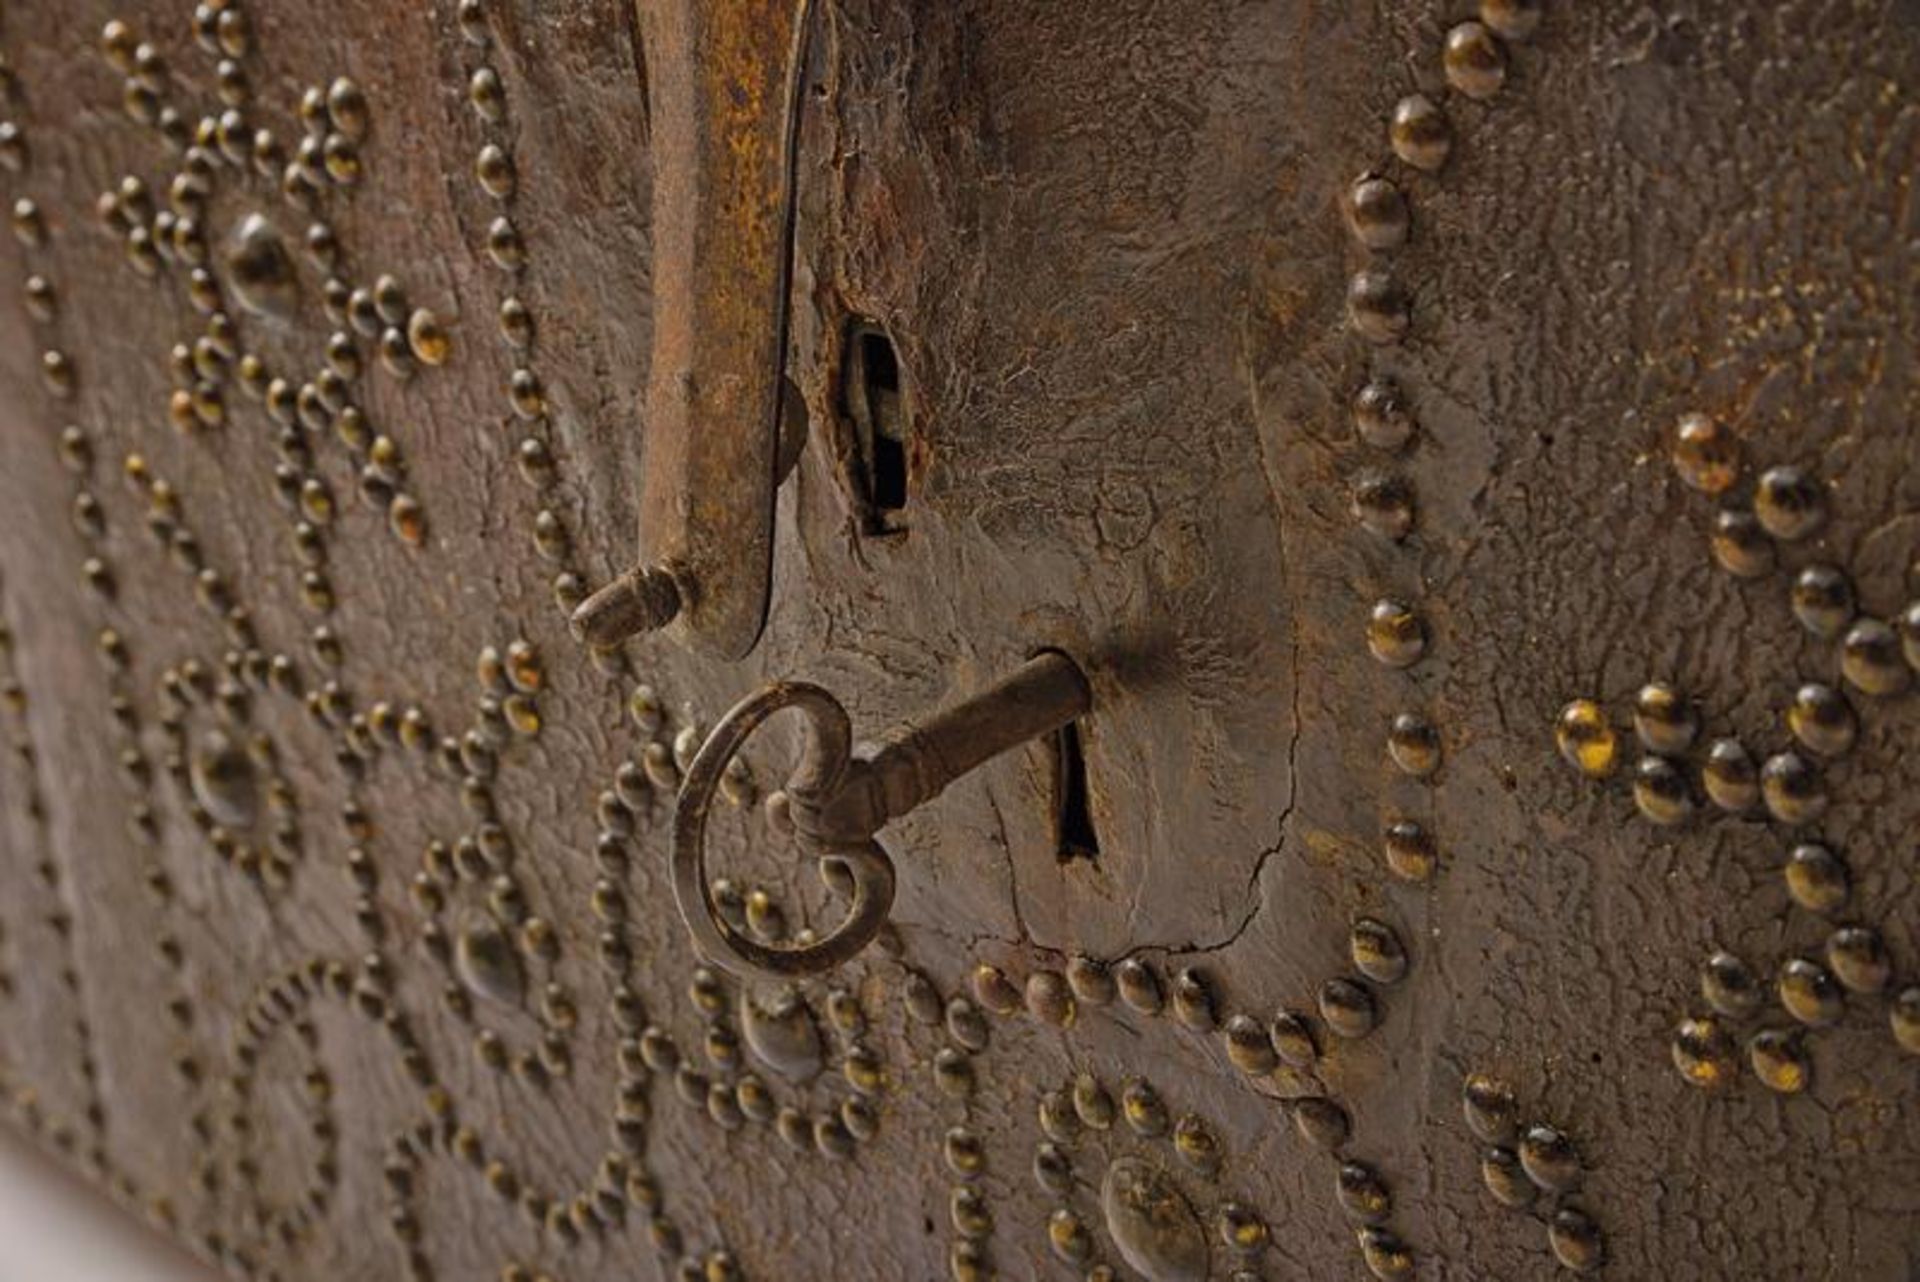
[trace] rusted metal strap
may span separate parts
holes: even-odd
[[[637,0],[646,46],[653,158],[654,319],[637,566],[581,604],[574,625],[589,643],[608,646],[679,617],[700,648],[731,660],[750,652],[762,631],[768,606],[793,241],[796,130],[812,0]]]

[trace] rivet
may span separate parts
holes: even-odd
[[[23,132],[15,121],[0,122],[0,166],[15,174],[23,172],[27,166],[28,152]]]
[[[567,553],[570,543],[565,527],[558,515],[550,509],[542,509],[535,515],[533,538],[536,551],[548,560],[559,560]]]
[[[1401,100],[1393,110],[1389,128],[1389,141],[1394,152],[1405,164],[1429,172],[1437,171],[1445,165],[1452,147],[1452,127],[1442,109],[1426,96],[1415,94]]]
[[[1053,1089],[1042,1093],[1037,1108],[1038,1123],[1043,1134],[1058,1144],[1071,1144],[1077,1139],[1082,1125],[1069,1091]]]
[[[1647,751],[1668,756],[1682,754],[1691,746],[1699,730],[1698,715],[1690,703],[1673,687],[1663,682],[1653,682],[1642,686],[1636,695],[1633,718],[1637,737]]]
[[[1324,1096],[1310,1095],[1295,1099],[1291,1106],[1292,1119],[1298,1134],[1312,1146],[1326,1152],[1335,1152],[1345,1144],[1350,1135],[1351,1123],[1346,1110],[1335,1101]]]
[[[537,437],[527,437],[520,442],[515,453],[516,463],[523,478],[532,486],[543,487],[552,483],[556,472],[555,460],[546,443]]]
[[[988,1044],[989,1034],[987,1023],[978,1006],[963,997],[957,996],[945,1004],[945,1022],[948,1034],[960,1047],[970,1051],[980,1051]]]
[[[1518,1102],[1511,1088],[1505,1082],[1477,1072],[1468,1076],[1463,1083],[1462,1096],[1463,1113],[1469,1129],[1481,1140],[1490,1144],[1509,1144],[1518,1133]]]
[[[1388,179],[1367,174],[1354,182],[1348,191],[1347,210],[1350,229],[1361,244],[1370,250],[1385,251],[1400,247],[1407,240],[1411,219],[1409,205],[1399,187]]]
[[[1069,961],[1066,973],[1067,980],[1078,1001],[1093,1006],[1109,1005],[1117,995],[1117,983],[1110,970],[1103,962],[1084,956],[1076,956]]]
[[[1435,773],[1441,764],[1442,746],[1438,730],[1423,714],[1405,712],[1396,715],[1390,723],[1387,738],[1389,755],[1396,766],[1405,773],[1416,778],[1426,778]]]
[[[1844,679],[1855,688],[1869,695],[1883,697],[1902,693],[1910,683],[1912,674],[1903,659],[1901,640],[1891,625],[1878,619],[1860,619],[1847,632],[1841,645],[1841,669]]]
[[[1275,1017],[1268,1030],[1269,1040],[1275,1052],[1284,1063],[1296,1069],[1310,1069],[1318,1059],[1319,1050],[1311,1028],[1305,1017],[1291,1011],[1281,1011]]]
[[[1045,1192],[1057,1197],[1064,1197],[1070,1194],[1075,1186],[1071,1158],[1057,1143],[1044,1142],[1036,1146],[1033,1170],[1035,1180]]]
[[[517,271],[523,267],[525,262],[525,249],[518,232],[510,220],[503,216],[495,219],[489,226],[487,237],[487,251],[494,263],[503,270]]]
[[[1828,847],[1806,842],[1790,851],[1783,873],[1790,896],[1801,907],[1816,914],[1830,915],[1844,907],[1850,894],[1850,881],[1845,864]]]
[[[1828,800],[1814,767],[1795,752],[1784,752],[1771,757],[1762,765],[1761,776],[1762,795],[1769,813],[1778,821],[1794,825],[1812,822],[1825,812]]]
[[[469,100],[478,115],[484,120],[496,123],[504,119],[506,112],[506,100],[504,88],[498,73],[491,66],[481,66],[473,72],[469,80]]]
[[[1173,982],[1172,1001],[1176,1019],[1184,1026],[1195,1031],[1207,1032],[1213,1030],[1217,1023],[1216,1002],[1211,982],[1204,972],[1185,966],[1177,972]]]
[[[1823,639],[1836,639],[1855,617],[1857,608],[1853,585],[1843,572],[1829,565],[1816,564],[1804,568],[1795,578],[1790,590],[1789,601],[1794,616],[1809,633]]]
[[[1125,958],[1114,967],[1114,974],[1121,997],[1130,1008],[1145,1014],[1158,1014],[1163,1007],[1163,997],[1159,980],[1147,963],[1137,958]]]
[[[1891,962],[1887,949],[1878,932],[1865,926],[1846,926],[1837,930],[1829,937],[1826,948],[1827,962],[1834,976],[1848,989],[1856,993],[1873,994],[1882,991],[1891,979]]]
[[[1797,467],[1780,465],[1766,470],[1757,480],[1753,500],[1755,516],[1767,533],[1782,541],[1795,541],[1809,536],[1823,524],[1826,514],[1824,495],[1819,484]]]
[[[1640,813],[1651,822],[1667,826],[1683,823],[1693,814],[1694,805],[1690,786],[1681,769],[1665,757],[1645,756],[1637,763],[1633,783],[1633,796]]]
[[[540,418],[546,411],[546,400],[541,382],[537,374],[530,369],[522,368],[512,371],[509,377],[509,399],[520,418],[530,420]]]
[[[1752,513],[1743,510],[1723,509],[1716,513],[1710,538],[1710,549],[1716,563],[1727,572],[1741,578],[1757,578],[1771,573],[1777,561],[1775,546]]]
[[[50,282],[44,277],[36,274],[28,277],[24,285],[25,307],[32,318],[43,323],[53,321],[55,314],[55,291]]]
[[[1786,713],[1787,726],[1804,747],[1817,754],[1830,757],[1846,754],[1854,744],[1858,728],[1857,718],[1843,694],[1827,685],[1809,682],[1801,685],[1795,691]]]
[[[1318,1005],[1321,1017],[1332,1031],[1344,1038],[1361,1038],[1371,1032],[1377,1023],[1377,1012],[1371,993],[1359,982],[1337,977],[1323,983],[1318,993]]]
[[[1031,1014],[1049,1024],[1059,1027],[1069,1027],[1075,1022],[1076,1008],[1074,995],[1065,977],[1058,971],[1042,969],[1028,975],[1025,992],[1025,1004]]]
[[[337,331],[329,335],[325,347],[325,358],[329,371],[344,379],[358,378],[362,367],[359,351],[351,336],[344,332]]]
[[[244,11],[237,8],[227,8],[219,12],[215,27],[216,39],[221,51],[231,58],[240,58],[247,52],[249,41],[247,21]]]
[[[1811,1027],[1825,1027],[1838,1021],[1844,1010],[1843,992],[1831,974],[1815,963],[1804,958],[1790,958],[1781,968],[1777,983],[1777,994],[1783,1008],[1798,1021]]]
[[[1405,881],[1420,882],[1428,880],[1437,866],[1437,850],[1431,834],[1418,821],[1402,818],[1389,823],[1383,833],[1384,854],[1389,870]]]
[[[1392,1197],[1386,1183],[1374,1169],[1363,1163],[1349,1161],[1340,1164],[1336,1177],[1336,1196],[1343,1210],[1350,1219],[1362,1224],[1379,1224],[1388,1219],[1392,1212]]]
[[[1355,922],[1350,933],[1349,952],[1354,965],[1366,977],[1382,984],[1393,984],[1404,978],[1408,965],[1407,954],[1396,933],[1386,924],[1371,918],[1361,918]]]
[[[1506,78],[1507,64],[1505,50],[1494,33],[1483,23],[1469,21],[1457,25],[1448,32],[1443,47],[1443,67],[1448,83],[1455,91],[1475,100],[1489,99],[1499,92]]]
[[[134,66],[134,52],[139,42],[137,37],[129,25],[122,20],[112,19],[103,26],[100,39],[103,52],[111,65],[122,73],[130,73]]]
[[[1774,1091],[1787,1094],[1797,1093],[1804,1090],[1811,1075],[1803,1034],[1797,1029],[1765,1029],[1755,1034],[1748,1043],[1749,1061],[1756,1075],[1765,1086]]]
[[[1563,1206],[1556,1210],[1548,1226],[1549,1244],[1557,1260],[1567,1269],[1580,1273],[1590,1273],[1599,1269],[1604,1260],[1604,1245],[1600,1230],[1588,1215],[1576,1208]]]
[[[1172,1135],[1173,1148],[1187,1166],[1200,1173],[1210,1175],[1217,1170],[1222,1159],[1221,1145],[1214,1132],[1195,1114],[1184,1114],[1174,1125]]]
[[[1071,1096],[1075,1113],[1083,1125],[1094,1130],[1104,1131],[1111,1127],[1115,1118],[1116,1110],[1111,1096],[1097,1078],[1090,1073],[1082,1072],[1076,1076],[1071,1088]]]
[[[1733,1042],[1717,1021],[1711,1017],[1690,1017],[1680,1023],[1670,1043],[1672,1061],[1684,1080],[1697,1087],[1710,1089],[1725,1085],[1731,1080],[1735,1071]]]
[[[1365,1226],[1356,1235],[1364,1263],[1376,1278],[1387,1280],[1406,1277],[1414,1271],[1414,1258],[1412,1253],[1396,1235],[1387,1229],[1375,1226]]]
[[[1564,705],[1556,721],[1555,730],[1556,747],[1564,760],[1590,778],[1604,778],[1612,772],[1618,760],[1617,738],[1603,709],[1592,699],[1576,699]]]
[[[327,115],[334,128],[350,139],[357,140],[365,136],[369,123],[369,109],[364,93],[352,78],[338,77],[329,86],[326,96]]]
[[[326,174],[337,184],[344,186],[355,186],[364,174],[357,144],[343,133],[332,133],[326,137],[323,146],[323,161]]]
[[[1739,439],[1721,422],[1705,414],[1693,413],[1683,417],[1677,425],[1671,458],[1676,472],[1685,484],[1700,492],[1716,497],[1731,488],[1738,475],[1740,460]]]
[[[1415,517],[1415,501],[1412,487],[1405,478],[1391,474],[1369,473],[1357,478],[1352,492],[1351,509],[1353,516],[1370,532],[1396,542],[1405,538],[1411,531]]]
[[[523,349],[531,345],[534,335],[534,326],[531,314],[525,304],[517,298],[509,296],[501,302],[498,312],[498,320],[503,338],[512,346]]]
[[[1270,1231],[1265,1221],[1251,1208],[1236,1202],[1227,1202],[1220,1207],[1216,1214],[1217,1231],[1221,1242],[1231,1250],[1246,1255],[1258,1253],[1269,1244]]]
[[[954,1231],[966,1239],[981,1239],[987,1237],[992,1231],[992,1217],[984,1196],[979,1190],[969,1185],[960,1185],[951,1190],[949,1206]]]
[[[406,332],[397,326],[387,326],[375,340],[383,368],[396,377],[403,379],[411,377],[416,367],[416,358]]]
[[[1558,1129],[1544,1124],[1537,1124],[1528,1128],[1521,1138],[1518,1150],[1523,1170],[1532,1181],[1545,1191],[1561,1193],[1569,1191],[1579,1183],[1581,1177],[1579,1154],[1571,1139]]]
[[[425,365],[440,366],[450,357],[451,341],[444,324],[434,311],[422,308],[414,311],[408,321],[407,336],[413,355]]]
[[[1157,1137],[1166,1133],[1172,1123],[1165,1104],[1150,1083],[1138,1078],[1128,1081],[1123,1087],[1121,1099],[1121,1113],[1135,1133],[1145,1137]]]
[[[1518,1154],[1508,1147],[1494,1146],[1483,1152],[1480,1165],[1482,1182],[1494,1199],[1502,1205],[1513,1208],[1526,1208],[1537,1198],[1538,1190],[1522,1168]]]
[[[1370,612],[1367,627],[1367,645],[1375,659],[1388,667],[1405,668],[1417,662],[1424,655],[1427,641],[1424,625],[1412,609],[1397,601],[1386,599],[1376,603]]]
[[[62,351],[48,350],[41,356],[41,371],[44,384],[57,399],[69,399],[74,394],[75,376],[71,361]]]
[[[457,21],[466,39],[471,43],[483,47],[488,44],[489,40],[485,10],[481,0],[460,0],[457,10]]]
[[[498,144],[488,143],[481,148],[475,160],[475,175],[483,190],[496,199],[505,200],[513,194],[515,183],[515,173],[511,159]]]
[[[1355,395],[1352,410],[1357,435],[1367,446],[1386,452],[1395,452],[1405,447],[1416,431],[1416,424],[1397,387],[1391,381],[1376,379],[1362,386]]]
[[[1235,1014],[1226,1021],[1224,1032],[1229,1060],[1242,1071],[1255,1076],[1271,1072],[1277,1064],[1277,1056],[1265,1030],[1258,1021],[1245,1014]]]
[[[1720,1014],[1737,1017],[1751,1013],[1759,1007],[1762,997],[1761,984],[1749,966],[1735,955],[1723,950],[1714,953],[1703,966],[1700,978],[1700,988],[1703,998]]]
[[[1390,273],[1368,268],[1352,275],[1347,286],[1347,304],[1350,321],[1362,337],[1375,344],[1396,343],[1404,337],[1411,323],[1411,301],[1404,288]]]
[[[1754,807],[1760,799],[1759,765],[1741,742],[1730,738],[1720,738],[1710,744],[1702,770],[1702,785],[1710,800],[1718,807],[1731,813],[1743,813]]]
[[[1057,1208],[1051,1214],[1047,1223],[1047,1234],[1050,1247],[1057,1258],[1066,1263],[1077,1266],[1086,1264],[1091,1260],[1094,1249],[1093,1238],[1086,1226],[1074,1212],[1067,1208]]]

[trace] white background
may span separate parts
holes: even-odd
[[[184,1249],[95,1190],[5,1127],[0,1125],[0,1282],[218,1282],[219,1275],[185,1253]]]

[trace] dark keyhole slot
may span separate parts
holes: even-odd
[[[907,497],[906,432],[902,412],[899,362],[892,344],[885,334],[871,331],[861,335],[868,407],[872,418],[872,501],[879,511],[898,511],[905,507]]]
[[[1063,863],[1076,859],[1097,860],[1099,844],[1092,817],[1082,737],[1077,723],[1069,723],[1053,735],[1055,820],[1058,859]]]
[[[850,331],[842,394],[853,425],[863,499],[871,525],[877,533],[892,528],[886,517],[905,508],[908,495],[908,448],[910,428],[902,385],[902,372],[896,349],[884,329],[862,322]]]

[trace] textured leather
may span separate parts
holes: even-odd
[[[0,179],[13,210],[0,321],[0,728],[0,1066],[17,1121],[235,1276],[271,1278],[1534,1278],[1595,1266],[1618,1278],[1908,1278],[1915,1267],[1920,954],[1913,883],[1916,482],[1920,9],[1908,0],[1542,4],[1256,0],[819,0],[802,90],[788,368],[806,442],[776,501],[772,612],[757,650],[735,665],[664,633],[592,654],[567,629],[574,605],[633,564],[653,346],[648,1],[31,2],[0,14],[7,88]],[[770,678],[818,682],[871,738],[984,687],[1045,647],[1071,654],[1095,692],[1079,731],[1096,853],[1057,832],[1057,754],[1041,743],[984,766],[880,834],[900,876],[889,931],[855,962],[785,993],[702,965],[672,903],[666,849],[679,775],[726,708]],[[783,719],[753,738],[708,827],[727,911],[771,939],[844,912],[766,809],[799,741]]]

